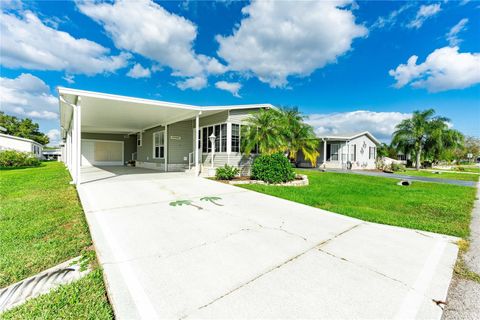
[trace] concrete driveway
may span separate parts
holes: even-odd
[[[109,295],[118,319],[190,318],[411,318],[440,319],[442,310],[433,300],[445,300],[457,252],[453,237],[370,223],[228,185],[179,173],[163,173],[137,168],[84,168],[82,174],[84,181],[79,190],[101,265],[104,269]],[[171,201],[191,200],[193,205],[171,206]],[[213,202],[200,200],[210,196],[220,197]]]

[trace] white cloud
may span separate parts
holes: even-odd
[[[459,47],[445,47],[438,49],[429,54],[424,63],[417,64],[418,56],[414,55],[409,58],[406,64],[401,64],[394,70],[390,70],[389,73],[397,81],[395,87],[400,88],[408,84],[417,88],[425,88],[430,92],[437,92],[454,89],[463,89],[474,85],[480,82],[480,53],[458,53]]]
[[[67,83],[71,84],[75,83],[74,76],[72,75],[67,75],[69,74],[65,75],[65,76],[61,78],[64,79]]]
[[[177,87],[181,89],[182,90],[190,89],[195,90],[199,90],[205,88],[207,85],[207,80],[204,76],[199,76],[197,77],[188,78],[182,81],[180,81],[176,83]]]
[[[116,47],[136,53],[155,61],[161,66],[169,66],[173,71],[172,76],[189,78],[183,83],[199,82],[198,77],[204,78],[211,73],[224,73],[225,67],[214,58],[195,54],[193,47],[193,43],[197,35],[197,28],[195,24],[184,18],[167,11],[161,6],[149,0],[125,1],[120,0],[114,3],[99,3],[82,1],[77,4],[80,11],[102,25],[113,41]]]
[[[441,11],[441,5],[437,3],[438,4],[425,5],[421,5],[418,11],[417,12],[416,16],[408,25],[407,23],[407,27],[419,29],[423,24],[426,20],[432,17]]]
[[[394,131],[397,124],[404,119],[410,117],[410,114],[397,112],[378,112],[359,110],[359,111],[325,114],[311,114],[306,122],[313,126],[317,135],[332,135],[358,133],[359,132],[368,131],[374,135],[377,139],[384,141],[388,141]]]
[[[151,76],[151,72],[150,69],[146,68],[145,68],[141,65],[137,63],[136,63],[129,71],[127,74],[129,77],[137,79],[138,78],[148,78]]]
[[[49,145],[57,145],[59,144],[61,139],[60,138],[60,131],[57,129],[52,129],[47,132],[47,137],[48,135],[50,142],[49,140]]]
[[[372,24],[371,28],[373,29],[380,28],[386,28],[394,26],[397,22],[398,21],[398,17],[404,12],[413,6],[414,4],[410,2],[408,2],[404,4],[399,8],[390,12],[391,13],[384,17],[378,17],[376,21]]]
[[[15,79],[0,77],[0,96],[2,97],[0,101],[0,109],[5,112],[14,114],[23,117],[28,117],[38,119],[54,119],[58,118],[57,109],[58,111],[58,99],[50,94],[50,89],[43,80],[28,73],[23,73]]]
[[[446,38],[449,43],[450,46],[457,46],[462,40],[458,38],[458,33],[466,29],[466,24],[470,21],[466,18],[464,18],[459,21],[456,25],[452,27],[448,33],[446,34]]]
[[[235,82],[234,82],[219,81],[215,83],[215,87],[219,89],[224,90],[229,92],[234,96],[240,98],[239,91],[240,90],[242,86],[241,83]]]
[[[1,64],[10,68],[24,68],[38,70],[64,70],[72,74],[81,73],[91,75],[106,72],[112,72],[126,65],[129,55],[124,53],[117,56],[109,56],[109,49],[86,39],[77,39],[65,32],[57,30],[46,25],[33,13],[28,10],[17,15],[0,12],[0,26],[2,33],[2,39],[0,43],[0,50],[2,54]]]
[[[225,36],[217,35],[216,39],[219,43],[218,55],[227,61],[229,70],[239,71],[248,75],[254,74],[262,81],[273,87],[284,87],[288,84],[288,76],[307,76],[317,69],[321,68],[327,64],[336,62],[337,58],[350,50],[354,38],[367,36],[368,31],[364,26],[355,24],[355,16],[345,7],[352,1],[338,1],[334,2],[314,1],[297,2],[289,1],[255,1],[243,8],[242,12],[245,16],[240,23],[239,27],[234,30],[233,35]]]

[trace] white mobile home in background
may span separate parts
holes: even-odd
[[[23,152],[31,152],[35,156],[40,159],[42,158],[42,154],[43,146],[39,143],[30,139],[28,139],[0,133],[0,151],[5,150],[13,150]]]

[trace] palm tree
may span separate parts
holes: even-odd
[[[284,135],[286,143],[286,151],[288,152],[289,158],[296,162],[299,151],[301,151],[306,159],[314,166],[316,166],[317,157],[319,156],[318,147],[318,141],[312,127],[304,122],[305,117],[298,110],[298,108],[284,108],[280,110],[282,134]]]
[[[403,151],[405,154],[414,152],[416,159],[416,169],[420,170],[420,163],[423,154],[433,154],[436,156],[445,149],[453,147],[462,142],[462,136],[459,132],[448,127],[449,118],[435,116],[435,109],[428,109],[423,111],[415,111],[410,119],[405,119],[396,126],[396,130],[393,134],[392,145],[399,150]]]
[[[245,120],[245,123],[242,127],[242,148],[245,154],[249,155],[250,153],[258,148],[258,152],[265,154],[272,154],[281,151],[285,144],[284,136],[282,134],[280,124],[280,112],[275,109],[262,109]]]
[[[261,110],[247,119],[244,126],[242,126],[242,146],[245,153],[249,154],[257,148],[260,153],[269,154],[280,152],[284,152],[288,154],[289,158],[296,161],[298,152],[302,151],[306,159],[316,166],[316,161],[319,154],[317,150],[318,145],[318,141],[314,133],[313,128],[304,122],[304,116],[299,112],[297,108],[283,108],[275,109]]]

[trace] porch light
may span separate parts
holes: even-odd
[[[214,161],[215,145],[215,141],[216,137],[213,132],[209,137],[209,138],[211,145],[212,154],[211,155],[211,168],[215,167],[214,166]]]

